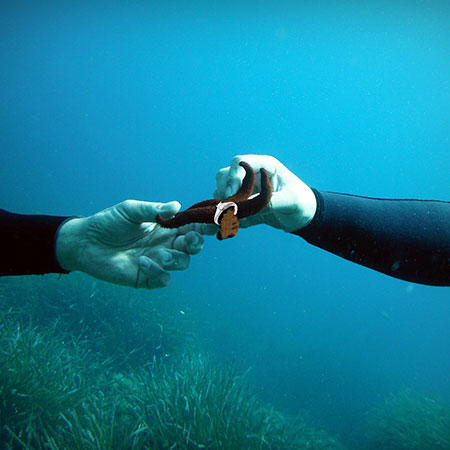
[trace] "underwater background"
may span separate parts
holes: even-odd
[[[126,2],[2,2],[0,5],[0,207],[22,214],[88,215],[126,199],[157,201],[179,200],[184,208],[213,195],[216,173],[237,154],[272,154],[309,185],[318,189],[376,197],[450,200],[450,5],[444,1],[356,2]],[[89,448],[162,448],[367,448],[450,449],[450,289],[422,286],[390,278],[317,249],[295,236],[261,226],[240,231],[236,238],[220,242],[211,236],[188,270],[172,274],[171,284],[162,290],[145,292],[108,285],[80,274],[4,278],[0,280],[1,334],[1,437],[6,448]],[[160,397],[173,406],[171,419],[148,415]],[[237,412],[224,405],[220,415],[215,407],[222,392],[232,392]],[[244,429],[219,427],[222,417],[210,418],[215,414],[245,423]],[[33,394],[59,400],[45,407],[54,416],[36,420],[44,399]],[[88,430],[88,421],[100,435],[76,435],[76,424]],[[187,395],[175,374],[199,388]],[[190,395],[198,401],[196,413],[187,417],[189,407]],[[46,371],[59,360],[53,385]],[[222,389],[209,405],[210,384]],[[122,424],[133,438],[127,441],[118,431]],[[189,422],[198,426],[187,439]],[[50,433],[66,433],[59,443]],[[256,431],[249,437],[250,421]],[[196,415],[202,409],[204,424]],[[159,425],[162,438],[154,435]],[[242,388],[235,385],[242,375]]]

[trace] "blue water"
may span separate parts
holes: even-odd
[[[450,7],[444,2],[357,2],[350,4],[309,2],[273,4],[226,3],[138,2],[120,7],[110,3],[37,5],[18,2],[0,6],[0,206],[15,212],[66,215],[87,215],[128,198],[156,201],[179,200],[184,207],[213,195],[216,170],[228,165],[234,154],[258,153],[274,155],[302,179],[318,189],[380,197],[450,199]],[[450,399],[450,290],[398,281],[330,255],[291,235],[263,227],[240,231],[235,239],[219,242],[209,237],[202,253],[192,259],[190,270],[174,274],[166,293],[185,297],[186,307],[202,318],[204,326],[199,332],[208,350],[253,368],[250,378],[261,397],[292,413],[306,408],[320,425],[352,442],[366,413],[376,400],[404,386]]]

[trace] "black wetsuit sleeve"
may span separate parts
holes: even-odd
[[[314,190],[318,206],[315,216],[309,225],[294,233],[302,237],[309,243],[349,260],[397,278],[423,284],[441,286],[450,286],[450,202],[425,200],[404,200],[369,198],[346,194],[333,193]]]
[[[0,243],[1,247],[0,268],[0,276],[9,275],[41,274],[48,273],[68,273],[58,263],[55,252],[55,243],[58,230],[60,226],[68,217],[41,215],[25,215],[13,213],[0,209]]]

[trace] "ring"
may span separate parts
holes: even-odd
[[[222,213],[226,211],[228,209],[232,207],[234,208],[234,215],[237,215],[238,211],[238,207],[236,203],[234,202],[220,202],[216,205],[216,209],[214,217],[214,221],[217,225],[221,225],[219,223],[219,219]]]

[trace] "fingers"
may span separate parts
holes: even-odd
[[[190,256],[198,253],[202,250],[204,243],[204,237],[198,232],[191,228],[201,228],[187,225],[184,234],[180,234],[180,230],[168,230],[157,228],[157,237],[153,236],[145,256],[140,256],[138,259],[137,275],[136,287],[142,287],[150,289],[165,286],[169,283],[170,279],[169,271],[184,270],[188,268],[190,264]]]
[[[190,257],[185,253],[180,251],[174,250],[161,249],[153,260],[145,256],[140,256],[138,259],[138,267],[137,276],[135,284],[135,288],[141,288],[152,289],[164,287],[168,285],[170,281],[170,277],[169,270],[184,270],[188,268],[190,261]],[[159,263],[156,262],[157,259]]]
[[[276,173],[276,166],[281,164],[277,159],[269,155],[264,155],[250,154],[248,155],[238,155],[233,158],[230,165],[230,176],[234,177],[236,175],[242,175],[242,179],[245,173],[244,169],[238,164],[242,161],[249,163],[255,172],[259,172],[262,167],[270,174]]]
[[[191,223],[178,228],[177,229],[177,233],[181,235],[184,235],[192,231],[196,232],[201,235],[212,235],[216,233],[217,233],[217,225],[213,224],[193,223]]]
[[[180,236],[174,240],[174,249],[160,248],[153,252],[151,258],[146,256],[140,256],[138,260],[137,279],[136,277],[135,288],[141,288],[152,289],[164,287],[169,284],[171,277],[168,271],[180,270],[184,270],[188,268],[190,263],[190,257],[188,253],[193,254],[198,253],[203,246],[203,237],[196,232],[191,232],[186,235]]]
[[[230,166],[223,168],[217,173],[216,178],[216,182],[217,188],[214,194],[214,198],[220,199],[224,199],[233,195],[236,194],[240,187],[243,179],[245,175],[245,170],[238,164],[243,160],[241,156],[237,156],[233,158]]]
[[[165,203],[161,203],[156,207],[157,211],[155,215],[156,218],[156,214],[161,214],[161,216],[165,218],[169,218],[176,214],[181,209],[181,205],[179,202],[175,201],[170,201],[172,202]]]
[[[230,176],[230,166],[222,169],[217,173],[216,178],[216,185],[217,187],[214,193],[214,198],[222,200],[233,195],[237,193],[241,184],[243,178],[238,177],[235,175],[234,177]]]
[[[246,171],[238,164],[242,161],[245,161],[250,164],[253,169],[257,173],[263,168],[267,171],[271,179],[272,185],[274,191],[278,190],[277,173],[285,168],[277,159],[269,155],[238,155],[233,158],[229,167],[225,167],[218,172],[216,176],[216,182],[217,188],[214,194],[214,198],[223,199],[235,194],[239,190]]]
[[[135,284],[135,288],[140,288],[153,289],[160,288],[164,287],[168,285],[170,281],[170,274],[154,261],[149,258],[145,256],[141,256],[138,260],[138,267],[137,276]]]
[[[155,222],[157,214],[161,214],[164,217],[170,217],[176,214],[180,210],[181,206],[179,202],[175,201],[166,203],[154,202],[149,202],[133,200],[127,200],[115,206],[116,210],[122,215],[130,221],[137,224],[145,222]]]
[[[178,236],[174,239],[173,248],[179,251],[192,255],[198,254],[202,249],[204,244],[204,240],[203,236],[198,233],[194,231],[189,231],[187,234]]]
[[[217,225],[213,224],[203,224],[201,235],[215,235],[217,232],[219,227]]]
[[[185,252],[173,249],[161,248],[152,254],[152,259],[155,261],[165,270],[171,271],[176,270],[184,270],[188,268],[190,263],[190,256]]]

